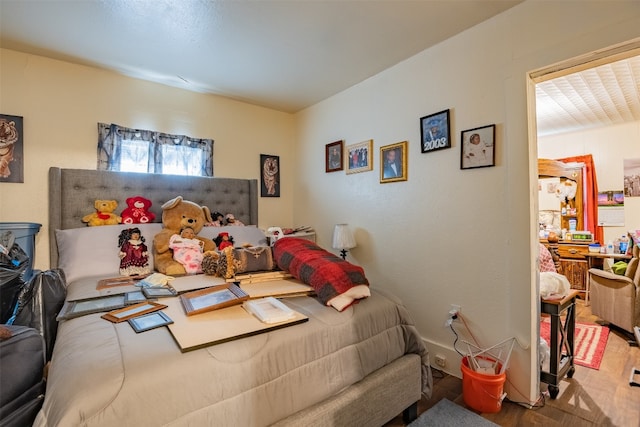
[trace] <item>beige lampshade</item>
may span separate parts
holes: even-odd
[[[341,250],[345,249],[350,249],[356,247],[356,242],[354,237],[352,233],[347,224],[337,224],[334,229],[333,238],[333,243],[332,248]]]

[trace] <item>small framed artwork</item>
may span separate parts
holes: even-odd
[[[2,137],[0,140],[0,182],[15,183],[24,183],[24,160],[23,156],[24,148],[23,123],[23,117],[10,115],[0,114],[0,133]]]
[[[234,305],[239,304],[249,299],[249,295],[247,294],[234,283],[228,283],[222,285],[214,286],[210,288],[184,293],[180,297],[187,316],[198,314]]]
[[[143,332],[149,330],[174,323],[172,319],[163,312],[159,311],[128,319],[128,322],[137,334],[138,333]]]
[[[261,197],[280,197],[280,173],[279,156],[260,154],[260,171],[261,193]]]
[[[325,169],[326,173],[332,172],[339,171],[344,169],[343,162],[343,141],[336,141],[325,146]]]
[[[449,109],[420,118],[421,128],[421,152],[425,153],[442,149],[451,148],[450,133],[450,122],[449,118],[450,110]]]
[[[172,297],[177,295],[177,291],[171,287],[142,287],[142,293],[148,298],[153,298]]]
[[[153,312],[166,308],[167,306],[165,305],[147,301],[129,306],[103,314],[101,317],[114,323],[119,323],[134,317]]]
[[[495,165],[495,124],[466,130],[461,132],[461,156],[460,169],[470,169],[475,168],[490,167]]]
[[[65,302],[58,315],[55,320],[65,320],[89,314],[96,313],[105,312],[124,307],[125,305],[125,296],[121,294],[109,296],[85,299]]]
[[[346,173],[349,174],[357,173],[372,170],[373,164],[372,165],[373,157],[373,140],[369,140],[347,146],[345,155],[346,155],[347,170]]]
[[[125,305],[130,305],[139,303],[147,301],[147,299],[143,293],[142,291],[132,291],[124,294],[124,301]]]
[[[380,150],[380,161],[381,165],[380,172],[380,183],[387,183],[407,180],[407,141],[401,142],[381,147]]]

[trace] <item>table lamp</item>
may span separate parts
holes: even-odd
[[[334,249],[339,249],[341,257],[346,261],[346,256],[349,249],[356,247],[356,242],[353,235],[348,226],[348,224],[337,224],[334,229],[333,238],[333,245],[332,245]]]

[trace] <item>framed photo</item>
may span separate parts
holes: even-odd
[[[130,305],[139,303],[147,301],[147,299],[143,293],[142,291],[131,291],[133,292],[128,292],[124,294],[124,301],[125,305]]]
[[[488,167],[495,165],[495,124],[467,130],[461,132],[461,156],[460,169],[466,169]]]
[[[260,171],[261,193],[261,197],[280,197],[280,173],[279,156],[260,154]]]
[[[407,180],[407,141],[401,142],[381,147],[380,150],[380,183],[387,183]]]
[[[421,128],[421,152],[425,153],[442,149],[451,148],[450,133],[450,122],[449,118],[450,110],[449,109],[420,118]]]
[[[187,316],[193,315],[210,311],[217,309],[239,304],[249,299],[249,295],[247,294],[234,283],[228,283],[222,285],[214,286],[210,288],[184,293],[180,297]]]
[[[372,165],[373,157],[373,140],[369,140],[363,142],[347,146],[345,154],[347,158],[347,169],[346,173],[349,174],[357,173],[372,170],[373,164]]]
[[[58,315],[55,320],[65,320],[89,314],[96,313],[105,312],[120,308],[125,307],[125,296],[121,294],[109,296],[85,299],[65,302]]]
[[[147,301],[129,306],[103,314],[101,317],[114,323],[119,323],[128,319],[166,308],[167,306],[165,305]]]
[[[128,322],[137,334],[138,333],[153,329],[174,323],[164,312],[159,311],[128,319]]]
[[[15,183],[24,183],[24,159],[23,155],[24,149],[23,122],[23,117],[10,115],[0,114],[0,128],[2,131],[2,139],[0,142],[0,182]]]
[[[121,276],[118,277],[99,280],[96,289],[98,290],[120,286],[130,286],[135,285],[136,282],[141,280],[150,275],[145,274],[143,275]]]
[[[343,162],[343,141],[336,141],[325,146],[325,169],[326,173],[332,172],[339,171],[344,169]]]
[[[153,298],[172,297],[177,295],[177,291],[171,287],[142,287],[142,293],[148,298]]]

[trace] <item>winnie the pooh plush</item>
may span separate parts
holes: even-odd
[[[86,215],[82,218],[82,222],[88,223],[88,226],[117,225],[122,222],[122,218],[114,213],[118,205],[117,200],[96,200],[94,205],[96,212]]]
[[[153,246],[154,266],[157,271],[163,274],[174,276],[185,275],[186,271],[182,264],[177,261],[173,258],[173,254],[169,247],[169,242],[172,235],[179,234],[184,227],[188,227],[192,229],[196,235],[195,238],[200,240],[204,243],[203,252],[215,250],[216,246],[214,242],[210,239],[197,236],[206,223],[212,222],[210,210],[205,206],[200,206],[194,202],[183,200],[182,196],[178,196],[162,205],[162,219],[163,229],[154,237]]]
[[[153,222],[156,215],[149,211],[152,204],[153,203],[149,200],[140,196],[134,196],[126,199],[127,206],[121,214],[122,218],[122,223],[127,224],[141,224]]]

